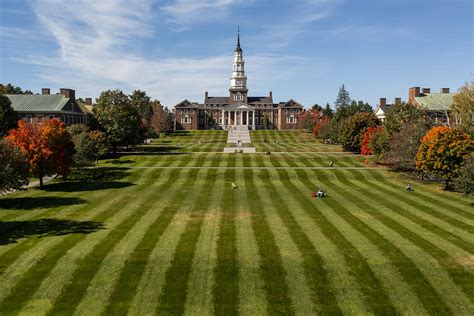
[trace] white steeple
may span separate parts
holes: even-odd
[[[237,90],[247,90],[247,78],[245,75],[244,65],[243,54],[242,50],[240,46],[240,30],[238,27],[238,33],[237,46],[234,52],[233,69],[230,86],[230,90],[236,91]]]

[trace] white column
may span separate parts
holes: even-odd
[[[249,123],[249,111],[246,111],[246,124],[248,127]]]
[[[227,125],[231,126],[230,125],[230,119],[231,111],[228,111],[227,116],[228,116],[228,120]]]

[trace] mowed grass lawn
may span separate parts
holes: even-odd
[[[405,192],[407,180],[384,169],[367,166],[361,156],[342,153],[311,141],[302,140],[301,148],[314,145],[317,149],[272,154],[170,153],[127,155],[101,161],[99,168],[87,170],[83,176],[67,182],[50,182],[44,190],[34,189],[0,198],[0,314],[65,315],[232,314],[260,315],[265,314],[405,314],[416,315],[433,314],[474,315],[474,201],[424,184],[412,183],[415,193]],[[330,196],[319,200],[311,198],[310,191],[323,187]],[[295,134],[278,132],[282,143]],[[222,132],[208,132],[221,139]],[[334,168],[327,168],[329,160],[334,160]]]

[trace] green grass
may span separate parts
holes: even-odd
[[[339,153],[339,148],[321,144],[302,132],[252,131],[253,144],[262,151],[270,150],[273,154],[224,154],[215,149],[225,144],[226,136],[223,131],[207,131],[163,137],[143,152],[102,160],[98,167],[64,182],[57,179],[47,184],[45,190],[32,189],[0,198],[0,315],[21,314],[39,315],[74,314],[132,315],[153,314],[193,315],[216,314],[375,314],[379,315],[402,314],[420,315],[427,314],[473,315],[474,308],[474,200],[455,193],[442,191],[436,186],[412,182],[416,192],[408,193],[404,190],[407,180],[397,174],[365,164],[365,158],[356,155]],[[152,149],[179,140],[186,150],[181,154]],[[319,187],[326,189],[329,197],[317,201],[309,193]],[[206,136],[210,143],[196,142]],[[332,159],[335,167],[327,168]]]

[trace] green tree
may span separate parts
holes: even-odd
[[[12,85],[13,84],[9,83],[5,85],[4,84],[0,84],[0,95],[3,94],[34,94],[29,90],[27,90],[23,91],[20,87]]]
[[[147,121],[145,122],[150,122],[153,112],[150,98],[146,93],[145,91],[137,90],[135,90],[130,96],[130,100],[131,104],[137,111],[141,119]]]
[[[416,157],[416,168],[423,172],[435,175],[441,178],[445,181],[445,190],[451,189],[451,181],[460,175],[461,168],[471,153],[474,148],[472,140],[469,135],[457,129],[453,129],[445,126],[438,126],[431,129],[422,139]]]
[[[317,103],[313,105],[311,109],[317,111],[322,111],[323,107],[318,104]]]
[[[374,134],[371,139],[370,142],[370,146],[371,148],[376,161],[380,163],[385,162],[387,152],[390,150],[389,139],[388,134],[385,128],[379,132]]]
[[[323,116],[331,117],[332,118],[334,114],[334,112],[332,108],[331,108],[329,103],[327,103],[325,107],[322,111]]]
[[[459,172],[459,177],[454,181],[455,188],[461,192],[465,195],[470,195],[474,194],[474,156],[472,153],[466,160],[465,164],[461,168]]]
[[[452,113],[463,130],[469,133],[473,136],[474,130],[474,82],[468,83],[466,82],[460,89],[458,94],[453,97],[453,101],[451,108]]]
[[[269,128],[270,124],[269,118],[267,112],[265,112],[264,115],[264,129],[267,130]]]
[[[384,123],[385,128],[390,136],[400,131],[403,126],[408,123],[415,125],[419,123],[428,126],[430,125],[429,119],[425,110],[421,108],[416,107],[406,103],[401,103],[393,106],[392,110],[387,114]]]
[[[344,120],[341,126],[340,131],[340,141],[345,151],[360,152],[362,139],[366,129],[369,127],[374,127],[378,126],[380,122],[372,112],[361,112],[355,114]]]
[[[17,123],[20,118],[17,112],[12,107],[10,99],[4,95],[0,95],[0,136],[6,135],[9,130],[18,126]]]
[[[0,193],[11,190],[19,189],[28,184],[30,176],[30,166],[27,160],[20,150],[4,140],[0,140]]]
[[[141,127],[139,114],[136,108],[132,105],[129,97],[120,90],[108,90],[101,93],[100,97],[98,98],[94,112],[97,121],[105,132],[111,143],[115,154],[119,145],[125,145],[127,146],[137,144],[143,141],[144,136]]]
[[[335,105],[337,111],[340,108],[345,108],[350,106],[351,100],[349,93],[345,88],[344,83],[340,88],[338,94],[338,96],[335,102]]]

